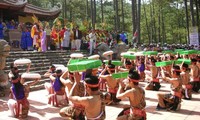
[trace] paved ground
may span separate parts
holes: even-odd
[[[146,101],[147,105],[146,107],[147,115],[147,119],[150,120],[172,120],[170,119],[177,120],[200,120],[200,93],[198,94],[193,94],[193,99],[189,101],[190,100],[182,100],[182,103],[181,110],[176,112],[162,111],[156,111],[155,108],[157,104],[157,95],[156,97],[157,92],[155,91],[146,91]],[[47,92],[44,90],[38,90],[40,91],[35,91],[31,92],[28,99],[29,99],[30,103],[30,112],[28,118],[25,119],[28,120],[62,120],[59,115],[58,112],[61,107],[57,108],[50,105],[47,105],[47,95],[46,97]],[[111,106],[106,106],[106,120],[115,120],[118,114],[122,109],[125,106],[130,104],[127,100],[122,100],[119,105]],[[9,117],[9,113],[8,108],[6,103],[8,99],[8,97],[3,97],[5,98],[0,98],[0,120],[18,120],[15,118]],[[168,92],[169,88],[169,84],[165,83],[162,83],[162,86],[160,91],[158,92]],[[140,84],[143,88],[146,83],[140,83]]]

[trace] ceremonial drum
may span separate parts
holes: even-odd
[[[101,57],[99,55],[93,55],[89,57],[87,58],[89,59],[97,60]]]
[[[17,65],[21,65],[30,64],[31,62],[31,60],[29,59],[18,59],[14,61],[14,64]]]
[[[41,75],[37,73],[23,73],[21,77],[24,79],[40,79],[41,77]]]
[[[112,57],[113,51],[107,51],[103,53],[103,56],[110,60],[112,60]]]
[[[69,56],[72,58],[83,58],[85,56],[83,54],[79,53],[74,53]]]

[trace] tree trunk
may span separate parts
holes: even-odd
[[[163,10],[161,14],[162,18],[162,39],[163,43],[166,42],[166,37],[165,28],[165,24]]]
[[[117,30],[120,30],[120,22],[119,15],[118,4],[118,0],[115,1],[116,14],[116,20]]]
[[[156,25],[156,21],[155,17],[153,17],[154,19],[153,18],[153,22],[154,34],[153,32],[154,36],[154,42],[158,43],[157,42],[157,36]],[[156,16],[155,15],[155,6],[153,1],[153,16]]]
[[[135,26],[135,0],[132,0],[132,21],[133,29],[132,27],[133,33],[136,31]]]
[[[197,23],[196,21],[198,29],[198,34],[200,34],[200,28],[199,21],[200,23],[199,18],[199,9],[198,2],[200,2],[200,1],[195,0],[196,12],[196,19]],[[199,43],[200,41],[200,36],[199,38]]]
[[[180,23],[180,19],[179,14],[178,5],[178,3],[176,7],[177,9],[177,14],[178,18],[177,21],[178,25],[177,29],[178,33],[177,38],[179,39],[176,39],[180,41],[179,43],[181,44],[181,34],[180,36],[179,28],[181,28]]]
[[[189,32],[189,25],[188,12],[187,0],[184,0],[185,8],[186,18],[186,22],[187,36],[187,43],[189,44],[190,43]]]
[[[70,0],[69,1],[70,8],[69,13],[70,21],[72,21],[72,6],[71,8],[72,1]]]
[[[121,4],[122,14],[122,28],[121,26],[123,32],[124,30],[124,4],[123,0],[121,0]]]
[[[93,15],[94,19],[93,17],[94,21],[94,27],[95,29],[96,19],[96,0],[94,0],[94,10]]]
[[[104,17],[103,6],[103,0],[101,0],[101,23],[105,22],[104,21]]]
[[[138,23],[138,28],[137,26],[138,32],[138,43],[140,44],[141,43],[140,38],[140,26],[141,12],[141,0],[138,0],[138,15],[137,13],[138,17],[137,15]]]
[[[145,17],[146,24],[146,28],[148,33],[148,41],[150,45],[150,36],[148,22],[146,12],[146,8],[144,3],[146,2],[143,0],[143,6]]]
[[[161,5],[159,5],[159,9],[158,20],[158,42],[161,42],[161,9],[162,9]]]
[[[134,11],[135,9],[135,17],[136,15],[134,25],[135,31],[137,28],[137,18],[138,14],[137,10],[138,12],[137,5],[137,0],[135,0],[134,7],[135,7]]]
[[[114,24],[115,32],[117,29],[117,25],[116,14],[114,14]],[[116,11],[116,0],[113,0],[113,10]]]
[[[94,19],[93,14],[94,16],[93,11],[93,0],[91,0],[91,17],[92,27],[94,30]]]
[[[88,0],[86,0],[86,18],[87,22],[89,19],[89,12],[88,14],[89,9],[88,11],[89,7],[88,8],[89,5]]]
[[[150,5],[150,15],[151,23],[150,21],[151,34],[150,43],[154,42],[153,41],[153,18],[152,5]]]
[[[64,14],[65,12],[65,17],[64,17],[66,20],[67,16],[67,0],[64,0],[64,5],[65,3],[64,8],[65,6],[65,11]]]
[[[192,24],[193,28],[196,24],[195,23],[194,14],[194,10],[193,6],[194,8],[193,4],[193,0],[190,0],[190,8],[191,16]]]

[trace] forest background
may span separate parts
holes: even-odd
[[[137,42],[147,44],[154,43],[158,43],[165,44],[163,43],[174,44],[185,44],[189,43],[189,36],[192,30],[197,29],[197,33],[200,33],[200,23],[199,16],[200,0],[28,0],[29,3],[36,5],[40,7],[47,8],[51,9],[54,5],[62,6],[62,11],[60,15],[63,19],[64,26],[69,27],[71,22],[75,25],[79,25],[81,30],[85,31],[90,28],[101,29],[110,31],[114,30],[119,31],[124,31],[128,33],[129,42],[136,32],[137,38]]]

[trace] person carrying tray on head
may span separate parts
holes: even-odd
[[[9,74],[9,77],[11,80],[12,85],[10,89],[10,100],[9,98],[8,103],[9,110],[10,110],[12,115],[16,117],[20,117],[25,118],[28,116],[29,108],[29,102],[27,98],[29,94],[29,90],[30,86],[36,84],[34,83],[38,82],[39,78],[34,81],[27,84],[25,83],[24,85],[24,80],[22,80],[21,75],[20,77],[19,72],[17,66],[14,66],[14,64],[11,64],[10,68],[11,70]],[[22,110],[21,108],[20,106],[22,106]]]
[[[130,107],[124,109],[118,116],[117,120],[145,120],[146,118],[145,105],[146,107],[145,96],[145,92],[142,88],[138,86],[139,84],[140,76],[137,72],[132,69],[129,70],[128,78],[127,78],[129,81],[129,86],[131,86],[132,87],[128,90],[124,91],[125,87],[125,85],[122,80],[119,85],[119,89],[118,89],[116,97],[119,99],[121,99],[128,98],[130,102]]]
[[[163,80],[164,80],[170,83],[171,85],[171,92],[169,93],[159,93],[157,94],[158,98],[158,104],[156,109],[158,110],[163,109],[171,110],[175,111],[180,109],[181,104],[179,103],[181,103],[182,93],[181,94],[182,90],[182,87],[180,73],[181,73],[180,68],[179,66],[173,66],[172,71],[171,69],[172,74],[171,72],[172,77],[166,77],[163,71],[163,69],[161,72]]]
[[[161,86],[159,80],[159,78],[157,78],[159,73],[159,71],[158,67],[155,66],[155,64],[156,60],[153,58],[152,57],[150,63],[152,64],[150,65],[145,64],[150,70],[148,75],[146,71],[145,74],[146,74],[146,78],[149,82],[149,84],[144,88],[147,90],[154,90],[158,91],[159,90]]]
[[[103,99],[102,94],[99,90],[99,82],[98,77],[94,76],[90,76],[86,78],[85,78],[84,82],[85,86],[85,89],[88,95],[83,97],[78,96],[74,96],[75,91],[76,92],[75,88],[79,86],[80,79],[78,78],[80,77],[76,77],[79,73],[75,73],[75,82],[73,85],[73,86],[70,91],[69,98],[69,100],[76,104],[78,104],[84,107],[85,113],[85,117],[86,115],[87,120],[104,120],[105,118],[105,105]],[[83,120],[82,118],[81,120]]]
[[[105,67],[103,71],[99,74],[99,79],[103,79],[107,81],[107,89],[109,90],[106,90],[110,93],[111,97],[111,102],[116,103],[117,103],[122,100],[117,99],[116,96],[117,91],[118,87],[118,80],[117,80],[112,77],[112,73],[115,73],[115,65],[111,64],[111,61],[109,61],[108,66]]]

